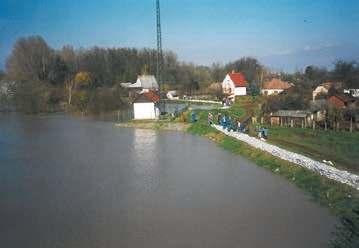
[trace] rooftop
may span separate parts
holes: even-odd
[[[262,89],[281,89],[285,90],[291,87],[292,85],[289,83],[285,81],[283,81],[277,78],[273,78],[272,80],[264,82],[262,86]]]
[[[244,74],[240,73],[241,72],[235,73],[237,72],[232,72],[228,74],[231,79],[236,87],[245,87],[247,86],[247,82],[245,78]]]
[[[149,92],[145,92],[137,96],[137,98],[133,101],[138,103],[141,102],[153,102],[155,103],[160,101],[160,97],[156,92],[152,91],[147,91]]]
[[[278,117],[298,117],[303,118],[308,116],[312,112],[305,110],[278,110],[278,111],[272,114],[271,115],[271,116]]]

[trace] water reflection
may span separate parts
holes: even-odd
[[[133,129],[133,135],[131,153],[131,160],[136,161],[133,164],[133,170],[136,176],[135,185],[140,189],[147,191],[153,191],[158,187],[159,183],[159,172],[158,149],[159,151],[158,142],[158,136],[155,130],[141,129]]]

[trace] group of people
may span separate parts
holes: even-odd
[[[225,114],[218,113],[217,118],[217,124],[221,126],[225,130],[237,132],[241,132],[243,133],[247,131],[245,127],[240,121],[239,119],[233,120],[229,115]],[[262,140],[266,140],[268,137],[269,132],[268,128],[257,126],[256,129],[258,136],[258,138]],[[214,116],[213,114],[209,112],[208,115],[208,124],[210,125],[214,124]]]
[[[222,106],[228,106],[232,105],[232,100],[231,100],[227,97],[225,98],[223,98],[222,101]]]
[[[223,129],[227,129],[229,131],[245,132],[245,129],[243,125],[240,121],[239,119],[234,120],[228,115],[219,113],[217,116],[217,124],[223,127]],[[214,124],[214,117],[212,113],[208,113],[208,124],[210,125]]]

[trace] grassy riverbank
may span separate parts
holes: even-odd
[[[146,129],[163,130],[181,131],[185,131],[189,128],[190,124],[183,122],[174,121],[168,120],[149,121],[145,120],[141,121],[140,120],[136,121],[131,121],[124,123],[119,123],[115,125],[119,127],[134,128]]]
[[[220,147],[250,159],[260,166],[270,170],[274,173],[278,174],[286,178],[310,195],[312,199],[316,201],[320,204],[329,208],[331,212],[339,218],[341,224],[338,226],[331,242],[331,247],[341,248],[348,247],[359,247],[359,192],[348,186],[323,177],[308,170],[288,162],[275,157],[270,154],[254,148],[245,143],[224,135],[224,134],[208,126],[206,117],[209,111],[198,111],[199,120],[190,126],[187,131],[193,134],[204,136],[216,142]],[[243,110],[238,113],[245,113]],[[240,108],[237,104],[236,109]]]
[[[339,132],[318,130],[295,128],[271,127],[270,130],[269,142],[290,150],[300,153],[321,161],[322,159],[333,161],[335,167],[342,169],[353,171],[355,173],[359,173],[359,133]]]

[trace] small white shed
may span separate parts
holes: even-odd
[[[157,103],[158,103],[160,99],[156,92],[152,92],[154,91],[150,91],[141,94],[137,97],[133,103],[134,115],[134,119],[137,120],[156,119],[159,117],[160,113],[158,106],[157,108]]]

